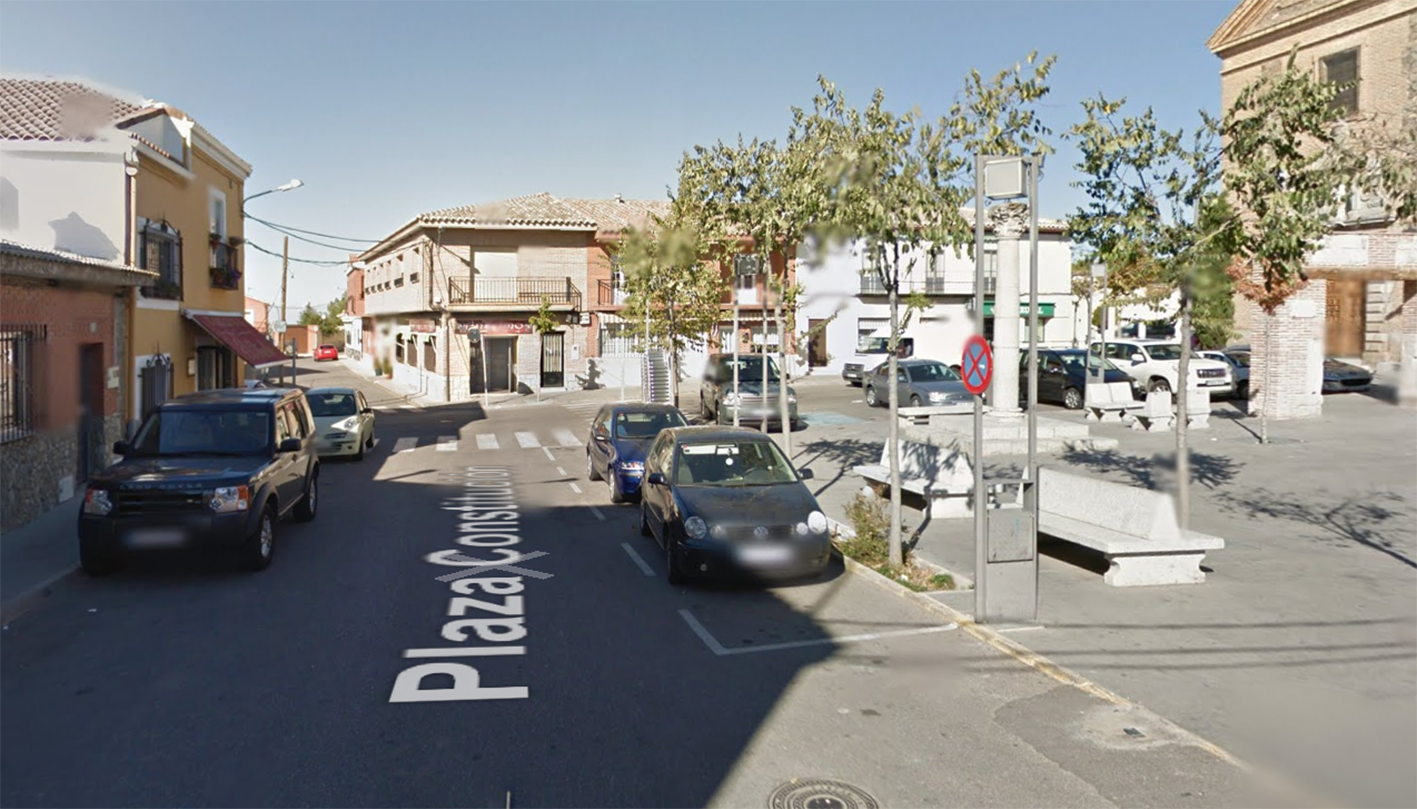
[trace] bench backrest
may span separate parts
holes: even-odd
[[[1130,384],[1123,382],[1098,383],[1088,381],[1085,386],[1086,406],[1098,406],[1122,404],[1127,404],[1133,401]]]
[[[1171,393],[1163,391],[1150,391],[1147,396],[1143,413],[1146,417],[1173,415],[1173,405]]]
[[[1212,409],[1210,397],[1210,390],[1192,389],[1187,391],[1187,410],[1188,414],[1202,413],[1208,413]]]
[[[1051,513],[1143,538],[1161,540],[1180,539],[1181,533],[1175,517],[1174,500],[1167,494],[1041,466],[1039,470],[1038,496],[1040,512]]]
[[[923,479],[943,485],[966,486],[973,484],[973,475],[968,452],[959,446],[938,446],[902,437],[900,443],[900,464],[902,480]],[[889,443],[883,445],[880,464],[883,468],[889,468]]]

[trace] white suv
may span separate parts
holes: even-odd
[[[1106,356],[1122,370],[1130,375],[1144,390],[1174,391],[1178,386],[1178,371],[1181,348],[1180,344],[1174,341],[1122,339],[1106,343]],[[1193,351],[1189,366],[1190,389],[1205,389],[1213,396],[1230,394],[1233,390],[1233,380],[1230,366],[1224,362],[1203,358]],[[1095,356],[1101,352],[1101,343],[1093,342],[1088,352]]]

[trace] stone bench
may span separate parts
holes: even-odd
[[[908,406],[898,407],[898,418],[900,423],[921,426],[928,425],[934,417],[972,415],[973,411],[972,401],[966,403],[912,407]]]
[[[1208,429],[1210,416],[1212,411],[1210,396],[1210,391],[1197,389],[1187,390],[1187,410],[1188,428],[1193,429]]]
[[[1131,424],[1131,429],[1152,432],[1170,430],[1175,420],[1175,414],[1170,391],[1151,391],[1144,402],[1142,407],[1134,412],[1134,420]]]
[[[1084,418],[1089,421],[1118,422],[1128,420],[1131,413],[1142,408],[1144,404],[1135,400],[1130,383],[1125,382],[1095,383],[1089,380],[1085,383]]]
[[[1180,528],[1176,522],[1174,500],[1170,495],[1045,467],[1038,472],[1039,533],[1100,551],[1110,563],[1103,580],[1110,586],[1130,586],[1203,583],[1206,576],[1200,565],[1206,552],[1224,548],[1224,539]]]
[[[973,473],[968,450],[955,439],[933,436],[926,431],[902,426],[900,430],[900,469],[902,490],[926,498],[929,516],[941,518],[967,517],[972,513]],[[888,443],[882,449],[879,464],[854,466],[852,471],[869,482],[888,488],[890,484]]]

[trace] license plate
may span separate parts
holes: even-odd
[[[178,546],[184,544],[186,540],[186,533],[181,529],[145,529],[132,531],[127,534],[127,543],[133,548],[157,548]]]
[[[787,563],[792,559],[791,548],[778,545],[750,547],[741,548],[738,553],[740,560],[746,564],[766,565]]]

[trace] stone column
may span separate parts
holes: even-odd
[[[991,208],[990,215],[998,246],[997,272],[994,299],[994,323],[993,332],[994,366],[988,401],[994,414],[1009,417],[1020,417],[1019,398],[1019,381],[1021,285],[1021,271],[1022,239],[1028,228],[1028,206],[1021,203],[1008,203]]]

